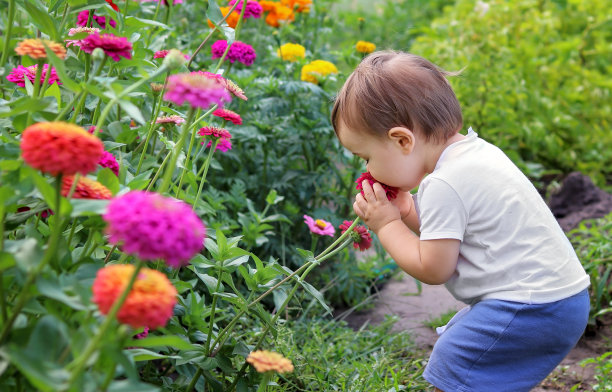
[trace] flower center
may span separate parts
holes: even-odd
[[[316,220],[315,221],[315,225],[320,228],[323,229],[327,227],[327,223],[319,219],[318,219]]]

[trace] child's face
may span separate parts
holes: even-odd
[[[341,144],[355,155],[365,160],[367,169],[375,179],[387,185],[397,187],[404,191],[409,191],[417,186],[425,174],[425,167],[415,134],[406,129],[402,128],[395,132],[399,128],[393,128],[385,138],[378,138],[370,134],[350,129],[340,122],[338,130],[338,137]]]

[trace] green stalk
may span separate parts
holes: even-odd
[[[16,9],[15,4],[15,0],[8,0],[8,15],[6,27],[5,32],[3,51],[0,60],[0,65],[4,66],[6,63],[9,51],[8,48],[9,48],[14,18]]]
[[[38,96],[42,97],[43,96],[48,86],[48,82],[50,78],[51,70],[52,67],[49,65],[40,89]],[[42,67],[44,71],[44,63],[42,66]]]
[[[6,302],[4,290],[3,279],[3,274],[4,273],[0,272],[0,318],[3,324],[8,317],[6,307]],[[2,252],[4,248],[4,235],[5,213],[5,209],[3,205],[0,208],[0,252]]]
[[[61,214],[61,196],[62,176],[61,174],[56,177],[56,206],[55,204],[56,221],[53,226],[46,250],[40,263],[28,273],[26,280],[17,298],[11,316],[3,326],[0,335],[0,346],[8,336],[14,322],[29,298],[29,289],[44,268],[55,255],[57,247],[62,231],[64,224]]]
[[[149,184],[145,190],[149,191],[155,183],[165,166],[172,154],[171,150],[166,156],[159,167],[154,177]]]
[[[94,134],[96,136],[109,113],[113,106],[119,102],[123,97],[140,87],[143,84],[163,73],[167,71],[166,67],[162,65],[161,67],[156,70],[153,74],[146,78],[140,80],[124,90],[120,93],[114,98],[110,100],[103,110],[98,120]]]
[[[81,97],[81,95],[85,94],[85,90],[83,89],[77,94],[75,94],[71,101],[69,102],[55,118],[54,121],[61,121],[68,113],[72,108],[77,100]]]
[[[172,151],[172,157],[168,166],[165,170],[161,185],[157,192],[163,193],[167,190],[171,183],[172,176],[175,168],[178,157],[184,146],[187,134],[192,124],[195,113],[195,109],[191,107],[188,112],[187,119],[183,125],[181,134],[178,141],[174,147]]]
[[[71,387],[78,378],[86,365],[87,362],[94,353],[107,332],[109,328],[116,318],[116,316],[131,290],[143,265],[142,261],[138,259],[135,265],[134,271],[128,283],[118,299],[114,302],[103,323],[97,333],[79,357],[66,367],[71,370],[71,375],[69,381]]]
[[[219,268],[217,280],[217,285],[213,294],[212,293],[213,297],[211,305],[211,312],[209,318],[209,326],[206,343],[204,347],[205,347],[205,354],[207,357],[211,349],[210,345],[212,334],[214,323],[214,319],[216,307],[217,300],[218,298],[217,294],[220,288],[221,280],[222,276],[222,272],[221,268]]]
[[[217,145],[220,139],[216,139],[211,146],[205,162],[203,166],[204,170],[196,196],[193,206],[193,210],[195,210],[200,199],[200,197],[210,164]]]

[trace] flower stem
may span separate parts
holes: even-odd
[[[193,210],[195,210],[200,199],[200,197],[210,164],[217,145],[220,139],[216,139],[212,144],[204,165],[204,170],[196,196],[194,200],[193,206]]]
[[[172,176],[176,165],[176,163],[185,143],[186,137],[188,132],[191,127],[195,113],[195,109],[191,107],[188,112],[186,121],[183,125],[181,134],[178,141],[174,147],[171,153],[172,157],[168,166],[165,170],[161,185],[157,192],[163,193],[167,190],[171,183]]]
[[[214,319],[216,307],[217,300],[218,298],[217,294],[220,288],[221,281],[222,275],[222,270],[220,267],[218,270],[217,283],[214,294],[212,292],[213,300],[212,298],[211,309],[209,319],[209,326],[206,343],[204,347],[205,347],[205,354],[207,357],[211,349],[210,345],[212,334],[214,323]]]
[[[42,259],[36,267],[29,271],[25,282],[17,298],[15,306],[13,308],[13,312],[10,317],[3,326],[0,335],[0,345],[4,342],[8,335],[14,322],[29,298],[30,286],[32,285],[43,269],[55,255],[57,247],[62,231],[64,224],[61,214],[61,198],[62,176],[61,174],[56,177],[56,203],[55,207],[56,221],[52,228],[50,237],[48,241],[47,248]]]
[[[166,164],[170,158],[172,154],[171,150],[166,156],[159,167],[154,177],[149,184],[146,189],[148,191],[150,190],[157,180],[162,171],[165,167]]]
[[[16,9],[15,5],[16,1],[14,0],[8,0],[8,15],[6,27],[4,34],[5,36],[3,51],[0,60],[0,65],[5,66],[7,58],[10,51],[7,49],[9,48],[14,18]]]
[[[97,333],[79,357],[69,364],[67,369],[71,369],[71,375],[69,381],[69,385],[72,386],[84,369],[88,361],[98,347],[111,325],[115,320],[116,316],[131,290],[143,265],[144,264],[139,258],[135,265],[135,268],[129,281],[118,299],[114,303]]]

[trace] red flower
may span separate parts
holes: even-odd
[[[362,182],[367,179],[371,186],[372,185],[377,182],[382,186],[385,191],[387,198],[391,200],[396,198],[399,190],[397,187],[393,187],[382,183],[378,181],[368,172],[363,172],[360,176],[356,181],[356,189],[361,191],[361,195],[365,197],[362,186]]]
[[[73,194],[71,198],[78,199],[111,199],[112,195],[111,191],[99,182],[90,179],[86,177],[80,177]],[[63,176],[61,193],[63,197],[67,197],[74,181],[74,176]]]
[[[370,248],[372,243],[372,239],[369,233],[367,227],[359,225],[354,227],[351,236],[354,241],[353,245],[355,249],[359,249],[360,251],[364,251]],[[345,220],[339,227],[343,235],[353,222]]]
[[[119,8],[115,3],[114,5],[113,0],[105,0],[113,9],[114,10],[118,12],[120,12]]]
[[[231,121],[233,124],[237,125],[241,125],[242,121],[241,116],[237,113],[233,111],[226,109],[220,108],[222,109],[216,109],[213,113],[213,115],[222,118],[227,121]]]
[[[95,170],[104,150],[104,145],[100,139],[90,134],[82,128],[73,124],[62,122],[42,122],[31,125],[23,131],[21,143],[22,157],[27,164],[43,172],[53,175],[71,175],[78,172],[84,175]]]

